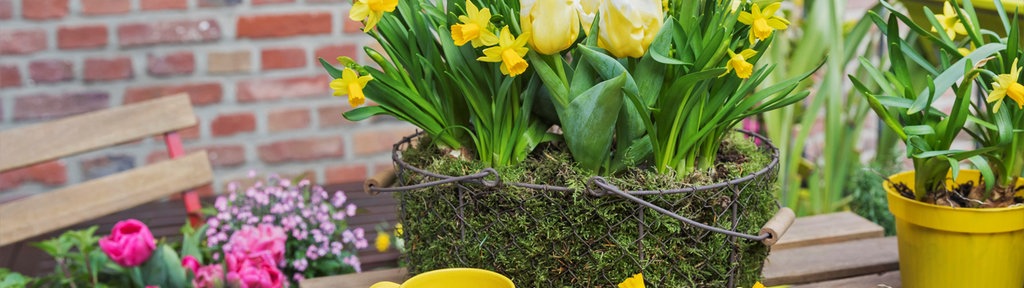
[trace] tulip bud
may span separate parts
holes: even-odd
[[[576,10],[576,1],[572,0],[521,0],[521,23],[523,34],[533,35],[528,40],[533,49],[539,53],[547,55],[558,53],[570,47],[577,40],[579,33],[579,16]]]
[[[657,0],[601,0],[597,10],[600,14],[599,24],[598,46],[607,50],[614,56],[620,58],[627,57],[638,58],[643,56],[662,26],[664,15],[661,1]],[[586,10],[581,7],[581,11]]]

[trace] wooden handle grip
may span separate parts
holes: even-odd
[[[378,172],[373,176],[364,181],[364,192],[371,194],[379,194],[372,191],[370,187],[379,187],[377,188],[390,187],[395,183],[397,176],[393,167],[390,167]]]
[[[793,210],[787,207],[783,207],[760,229],[760,234],[768,233],[772,236],[763,240],[762,241],[764,245],[769,246],[774,245],[786,232],[791,226],[795,219],[795,214]]]

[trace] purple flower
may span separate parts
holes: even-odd
[[[308,265],[308,261],[304,258],[299,259],[292,262],[292,266],[298,271],[305,271]]]
[[[356,212],[356,207],[355,205],[350,203],[346,208],[347,211],[346,212],[349,217],[354,216]]]
[[[343,259],[343,262],[353,267],[354,269],[357,273],[361,273],[361,264],[359,260],[354,254]]]
[[[332,200],[332,206],[340,208],[347,201],[347,197],[345,193],[341,191],[336,191],[334,197]]]

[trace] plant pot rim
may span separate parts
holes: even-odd
[[[886,191],[890,210],[896,218],[921,226],[941,230],[968,233],[995,233],[1024,230],[1024,204],[1015,207],[995,208],[958,208],[935,205],[904,197],[893,189],[893,183],[910,182],[908,186],[913,187],[912,183],[915,171],[911,170],[897,173],[890,176],[891,181],[885,181],[883,187]],[[962,169],[958,178],[962,180],[972,178],[977,178],[980,172],[972,169]],[[1017,185],[1024,185],[1024,179],[1020,179]],[[946,180],[953,183],[952,179]]]

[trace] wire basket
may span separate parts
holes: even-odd
[[[503,183],[496,170],[489,168],[465,176],[450,176],[415,167],[402,159],[402,154],[421,133],[406,137],[394,146],[393,157],[399,187],[386,187],[387,180],[368,179],[366,190],[371,193],[395,192],[400,204],[399,218],[403,225],[406,253],[404,259],[410,274],[455,267],[471,267],[491,270],[510,277],[519,287],[613,287],[634,274],[642,272],[649,287],[750,287],[759,277],[768,249],[793,222],[792,210],[778,207],[773,195],[778,167],[778,151],[767,139],[754,133],[739,131],[760,140],[762,148],[771,155],[770,163],[759,171],[734,180],[704,186],[662,190],[622,191],[611,180],[596,176],[589,178],[585,188],[578,189],[535,183]]]

